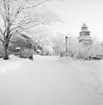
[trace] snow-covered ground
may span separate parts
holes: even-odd
[[[11,56],[12,60],[6,61],[0,60],[0,105],[103,105],[103,61],[80,61],[72,60],[69,58],[61,58],[53,56],[36,56],[34,57],[34,61],[31,61],[27,59],[21,59]]]

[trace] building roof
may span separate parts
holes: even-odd
[[[83,25],[83,27],[87,27],[85,22]]]
[[[88,31],[87,25],[84,23],[82,27],[81,26],[81,31]]]
[[[13,47],[11,46],[20,47],[24,47],[29,48],[32,43],[33,43],[32,39],[27,36],[24,34],[19,33],[15,33],[14,37],[13,35],[10,42],[12,45],[9,45],[10,48],[10,46]]]

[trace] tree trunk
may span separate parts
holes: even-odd
[[[4,46],[3,57],[4,60],[8,60],[9,59],[8,50],[8,43],[4,43]]]

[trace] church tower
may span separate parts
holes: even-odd
[[[82,27],[81,28],[81,32],[79,34],[79,43],[81,43],[85,45],[91,45],[92,43],[92,38],[90,36],[90,31],[88,31],[88,28],[85,23],[84,23]]]

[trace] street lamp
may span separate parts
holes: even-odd
[[[67,45],[68,37],[66,35],[65,39],[66,43],[66,54],[67,52]]]

